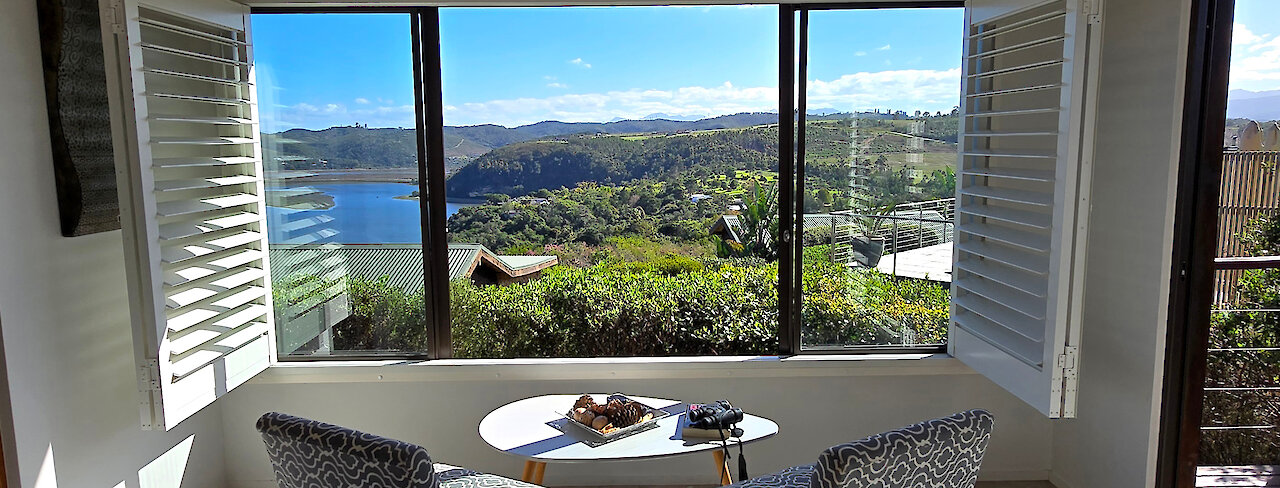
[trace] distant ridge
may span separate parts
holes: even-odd
[[[546,121],[510,128],[494,124],[463,126],[445,126],[445,157],[453,159],[478,157],[494,149],[515,143],[548,137],[588,133],[622,134],[659,132],[670,133],[684,131],[738,128],[777,123],[778,114],[765,112],[746,112],[691,121],[663,119],[621,120],[609,122],[572,122]],[[391,128],[370,128],[362,126],[341,126],[320,130],[292,129],[272,134],[263,134],[263,153],[268,158],[284,156],[326,160],[333,169],[362,167],[411,167],[416,159],[416,143],[411,129]]]

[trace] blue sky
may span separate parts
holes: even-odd
[[[1231,89],[1258,91],[1280,90],[1280,18],[1276,17],[1275,0],[1238,0],[1236,9],[1230,80]]]
[[[657,7],[440,9],[446,125],[493,123],[512,126],[547,120],[592,121],[645,117],[654,114],[692,118],[741,112],[777,110],[777,9],[772,6],[727,6],[719,7]],[[315,129],[360,123],[374,127],[411,127],[413,115],[408,17],[396,14],[270,14],[253,16],[257,77],[265,131],[300,127]],[[889,109],[947,111],[958,102],[962,12],[958,9],[819,11],[811,14],[810,107],[849,110]]]

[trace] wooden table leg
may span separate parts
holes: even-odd
[[[546,467],[546,463],[541,462],[536,463],[533,483],[540,485],[543,483],[543,479]]]
[[[525,461],[523,472],[520,480],[527,482],[532,482],[534,472],[536,463],[533,461]]]
[[[541,484],[545,473],[546,463],[533,461],[526,461],[522,475],[522,481],[537,484]]]
[[[726,459],[723,451],[718,449],[712,451],[716,466],[717,473],[719,474],[721,486],[728,485],[733,483],[730,473],[726,466]]]

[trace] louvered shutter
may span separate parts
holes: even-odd
[[[1045,2],[978,0],[967,2],[960,158],[957,176],[956,226],[949,353],[1051,417],[1073,417],[1080,323],[1082,273],[1092,152],[1093,91],[1100,19],[1096,1],[1060,0]]]
[[[131,0],[113,6],[108,14],[115,34],[116,70],[120,80],[121,137],[128,154],[122,154],[125,239],[129,265],[144,428],[169,429],[270,365],[276,358],[267,254],[263,171],[258,133],[247,6],[220,0],[172,0],[140,3]]]

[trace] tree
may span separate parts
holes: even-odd
[[[1280,347],[1280,307],[1280,268],[1247,271],[1236,285],[1238,298],[1231,311],[1214,314],[1212,319],[1209,348],[1217,350],[1207,355],[1205,387],[1280,387],[1280,352],[1270,348]],[[1203,437],[1200,456],[1202,464],[1227,465],[1269,464],[1280,458],[1280,429],[1214,431]],[[1280,392],[1263,390],[1248,391],[1215,391],[1205,393],[1202,423],[1208,425],[1276,425],[1280,420]],[[1251,256],[1280,256],[1280,215],[1272,215],[1255,220],[1241,238]]]
[[[776,187],[763,192],[757,182],[753,187],[751,200],[747,201],[742,214],[738,216],[742,226],[741,241],[725,240],[717,243],[717,254],[721,257],[757,257],[770,261],[777,260],[778,224],[777,220],[778,210],[776,202]]]

